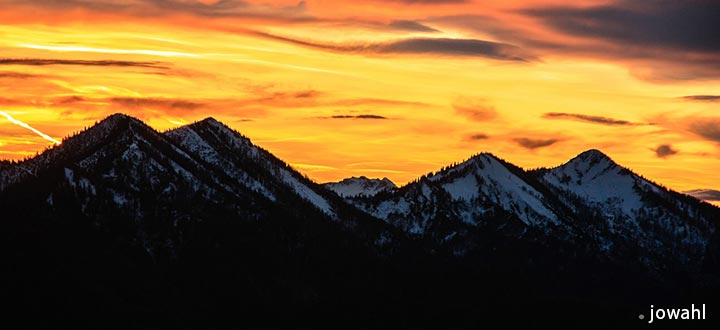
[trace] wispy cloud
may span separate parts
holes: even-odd
[[[21,79],[27,79],[36,78],[47,77],[44,75],[33,74],[21,72],[7,71],[0,71],[0,78]]]
[[[439,30],[433,28],[423,24],[416,21],[406,20],[395,20],[388,24],[388,27],[395,29],[408,31],[421,32],[439,32]]]
[[[166,69],[169,68],[160,62],[127,61],[113,60],[82,60],[60,59],[49,59],[27,58],[0,58],[0,65],[17,65],[38,66],[61,65],[93,66],[107,66],[130,67],[136,67],[162,69]]]
[[[122,97],[109,98],[110,102],[129,108],[156,107],[167,109],[174,109],[193,110],[205,106],[205,104],[199,102],[180,99],[156,98],[144,98]]]
[[[687,101],[708,102],[720,102],[720,95],[690,95],[688,96],[684,96],[681,98]]]
[[[552,119],[567,119],[580,121],[598,124],[615,126],[616,125],[637,125],[637,124],[625,120],[621,120],[607,117],[579,114],[571,113],[565,113],[552,112],[543,114],[543,118]]]
[[[336,119],[378,119],[382,120],[384,119],[388,119],[387,117],[379,115],[369,114],[362,114],[358,115],[334,115],[329,118]]]
[[[16,45],[19,47],[33,49],[46,50],[64,52],[85,52],[94,53],[115,54],[126,55],[130,54],[137,55],[145,55],[167,57],[199,57],[199,55],[190,53],[173,51],[154,50],[144,49],[118,49],[100,48],[80,46],[52,46],[48,45],[26,44],[22,43]]]
[[[465,117],[474,121],[487,121],[495,118],[497,114],[495,107],[487,100],[483,98],[459,97],[452,104],[453,107],[458,114],[465,116]]]
[[[442,56],[484,57],[498,60],[524,62],[531,61],[536,58],[518,47],[513,45],[497,42],[474,39],[434,38],[413,38],[382,42],[338,43],[326,43],[276,35],[263,32],[254,32],[254,34],[265,38],[318,49],[346,53],[369,54],[422,54]]]
[[[306,10],[305,1],[300,1],[296,5],[286,6],[279,6],[264,4],[257,4],[242,0],[224,0],[211,2],[203,1],[165,0],[118,1],[114,0],[66,0],[62,1],[50,0],[35,0],[31,2],[20,0],[8,0],[11,4],[49,8],[60,10],[82,9],[98,12],[124,13],[139,16],[160,16],[179,13],[203,17],[228,18],[237,17],[253,17],[292,20],[311,19]]]

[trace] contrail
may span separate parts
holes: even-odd
[[[0,115],[4,116],[5,117],[12,123],[32,131],[41,137],[55,144],[61,144],[61,141],[59,141],[53,138],[48,135],[43,133],[27,124],[18,120],[17,120],[11,116],[7,113],[2,111],[0,111]]]

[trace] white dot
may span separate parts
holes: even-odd
[[[644,320],[645,316],[642,314],[640,314],[639,317],[640,320]]]

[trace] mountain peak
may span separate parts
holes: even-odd
[[[215,124],[223,124],[217,120],[213,117],[207,117],[197,123]]]
[[[575,157],[574,159],[581,159],[585,161],[592,162],[594,162],[604,160],[608,160],[612,161],[608,155],[597,149],[590,149],[585,151],[584,151]]]
[[[392,191],[398,188],[389,178],[376,179],[372,179],[365,176],[356,177],[352,177],[341,180],[343,181],[326,183],[323,185],[328,189],[333,191],[342,197],[374,196],[383,191]]]

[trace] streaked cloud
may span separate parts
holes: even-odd
[[[371,114],[362,114],[358,115],[334,115],[329,118],[336,119],[378,119],[382,120],[384,119],[388,119],[387,117],[379,115]]]
[[[144,98],[122,97],[109,98],[109,102],[129,108],[157,107],[172,110],[176,109],[193,110],[205,106],[205,104],[198,102],[179,99],[153,98]]]
[[[380,42],[334,43],[329,43],[307,40],[261,32],[255,32],[256,35],[270,39],[307,47],[337,52],[364,54],[421,54],[443,56],[482,57],[505,61],[526,62],[534,60],[534,56],[516,46],[504,43],[475,39],[445,38],[411,38]]]
[[[60,46],[42,45],[21,43],[16,45],[19,47],[34,49],[55,51],[64,52],[86,52],[93,53],[116,54],[126,55],[130,54],[137,55],[145,55],[167,57],[199,57],[199,55],[185,52],[159,50],[139,49],[117,49],[101,48],[82,46]]]
[[[160,69],[167,69],[168,67],[164,64],[160,62],[138,61],[108,60],[89,60],[57,59],[24,58],[23,58],[0,58],[0,65],[17,65],[38,66],[61,65],[92,66],[106,66],[129,67],[134,67]]]
[[[565,113],[551,112],[543,114],[543,118],[552,119],[568,119],[597,124],[605,125],[618,126],[626,126],[637,125],[637,124],[625,120],[621,120],[607,117],[598,116],[581,114],[569,113]]]
[[[684,96],[681,98],[687,101],[708,102],[720,102],[720,95],[690,95],[688,96]]]
[[[402,30],[420,32],[439,32],[439,30],[433,28],[423,24],[416,21],[406,20],[395,20],[388,24],[388,26],[395,29]]]

